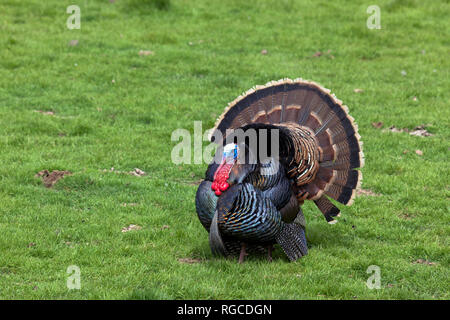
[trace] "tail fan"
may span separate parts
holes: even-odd
[[[235,129],[257,123],[272,125],[288,131],[293,142],[297,164],[301,163],[304,167],[287,168],[293,179],[297,181],[297,197],[299,201],[307,200],[313,200],[329,222],[339,214],[339,209],[330,202],[329,197],[345,205],[351,205],[355,196],[355,191],[360,185],[362,178],[361,171],[355,169],[364,167],[364,158],[358,128],[354,120],[348,113],[348,108],[329,91],[316,83],[298,79],[285,79],[270,82],[263,86],[258,86],[246,92],[230,103],[217,121],[214,129],[225,135],[227,129]],[[304,159],[311,161],[306,168]]]

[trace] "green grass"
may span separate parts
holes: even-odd
[[[366,29],[367,7],[375,3],[364,1],[171,1],[77,1],[81,9],[81,30],[66,29],[66,7],[75,1],[2,0],[0,7],[0,297],[4,299],[305,299],[449,299],[449,123],[450,115],[449,46],[450,42],[449,1],[376,1],[381,9],[381,30]],[[194,121],[202,121],[204,130],[210,128],[227,103],[252,86],[287,77],[311,79],[330,89],[345,103],[358,123],[366,158],[363,186],[381,196],[360,196],[351,207],[343,207],[339,224],[328,225],[313,204],[304,205],[310,253],[299,261],[290,264],[278,248],[273,264],[252,256],[244,265],[211,256],[207,234],[196,218],[194,202],[197,181],[202,178],[207,165],[174,165],[171,161],[171,131],[181,127],[193,132]],[[370,123],[381,121],[385,127],[412,128],[424,123],[433,136],[425,138],[375,129]],[[34,175],[42,169],[73,171],[49,190]],[[372,264],[381,267],[381,290],[368,290],[366,269]],[[81,270],[81,290],[67,290],[67,266],[76,264]],[[141,168],[148,175],[139,177],[102,171],[113,167],[121,172]],[[143,228],[122,234],[121,229],[133,223]],[[189,264],[178,262],[180,258],[200,259],[199,263]],[[139,56],[139,50],[152,50],[155,55]],[[435,265],[413,263],[419,259],[430,261]],[[54,111],[54,117],[34,110]],[[317,51],[331,53],[312,58]],[[78,46],[67,45],[76,38]],[[124,207],[122,203],[138,203]]]

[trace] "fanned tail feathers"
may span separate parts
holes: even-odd
[[[271,124],[286,129],[292,133],[293,138],[301,136],[295,146],[298,158],[301,164],[303,159],[312,159],[309,168],[292,168],[291,177],[298,180],[297,189],[297,197],[299,201],[306,200],[313,200],[328,222],[333,222],[335,217],[339,215],[339,210],[327,197],[331,198],[343,204],[351,205],[355,196],[355,189],[359,187],[362,179],[361,171],[355,169],[364,167],[364,158],[358,128],[354,120],[348,113],[348,108],[329,91],[316,83],[298,79],[285,79],[270,82],[263,86],[258,86],[246,92],[230,103],[218,120],[214,128],[224,134],[226,129],[234,129],[255,123]],[[310,135],[313,139],[303,139],[305,134]]]

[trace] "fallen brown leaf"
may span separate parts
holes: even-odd
[[[121,206],[125,207],[130,206],[131,207],[139,205],[136,203],[122,203]]]
[[[409,135],[424,137],[432,136],[433,134],[430,133],[425,129],[427,125],[423,124],[418,126],[417,126],[411,131],[407,128],[398,128],[394,126],[389,127],[388,129],[382,131],[389,131],[397,133],[400,132],[405,132],[411,134]]]
[[[418,259],[412,263],[417,264],[433,265],[437,265],[435,264],[437,263],[433,262],[423,259]]]
[[[123,227],[121,231],[124,233],[127,232],[134,230],[138,230],[142,229],[142,227],[138,225],[132,224],[131,224],[127,227]]]
[[[382,128],[383,124],[383,122],[373,122],[372,125],[374,128],[378,129]]]
[[[400,129],[394,126],[390,126],[388,130],[392,132],[408,132],[408,129],[406,128]]]
[[[54,115],[56,114],[52,111],[46,111],[38,110],[34,110],[34,112],[36,112],[46,115]]]
[[[423,124],[419,126],[417,126],[412,130],[414,131],[409,132],[410,135],[423,137],[432,136],[434,135],[430,133],[426,130],[426,126],[428,125]]]
[[[140,50],[138,54],[140,55],[138,56],[144,56],[153,55],[154,53],[153,51],[149,50]]]
[[[163,225],[161,228],[161,230],[168,229],[171,227],[167,225]]]
[[[354,91],[356,93],[362,93],[364,90],[363,89],[355,88]]]
[[[129,172],[129,174],[140,177],[146,174],[146,173],[138,168],[135,168],[133,171]]]

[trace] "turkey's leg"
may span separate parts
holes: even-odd
[[[271,262],[273,261],[272,256],[273,249],[274,249],[272,245],[268,245],[267,250],[268,248],[268,261]]]
[[[245,243],[241,243],[241,249],[238,263],[243,263],[244,260],[246,255],[247,255],[246,250],[246,245]]]

